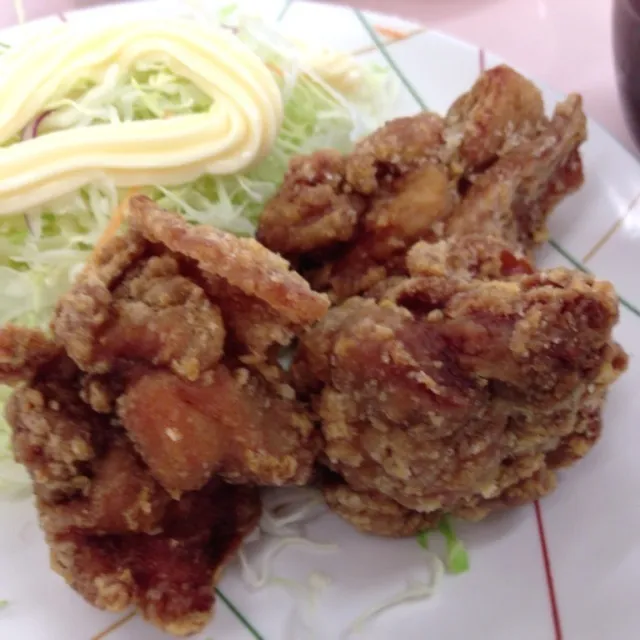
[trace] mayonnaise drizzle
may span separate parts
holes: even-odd
[[[98,82],[116,65],[119,74],[124,74],[141,59],[163,63],[175,73],[191,81],[213,100],[209,112],[177,116],[167,119],[102,124],[53,132],[0,149],[0,215],[24,210],[105,177],[124,187],[151,184],[173,185],[192,180],[203,173],[228,174],[239,172],[269,153],[277,136],[283,113],[282,97],[272,74],[260,58],[234,35],[219,27],[184,20],[168,21],[155,20],[123,23],[88,32],[78,32],[70,24],[56,28],[49,37],[30,42],[5,54],[0,61],[0,82],[3,98],[0,108],[0,143],[12,138],[49,105],[64,96],[78,79],[85,78]]]

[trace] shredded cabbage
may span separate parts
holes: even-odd
[[[338,545],[319,543],[305,537],[304,525],[326,512],[326,507],[318,491],[308,488],[289,487],[276,490],[265,490],[262,494],[262,502],[263,510],[260,522],[255,532],[246,538],[238,554],[242,577],[246,584],[255,589],[287,580],[273,575],[273,563],[277,555],[285,548],[291,546],[303,546],[317,552],[333,552],[338,550]]]
[[[225,19],[233,19],[233,30],[269,65],[281,89],[284,101],[284,119],[275,147],[267,158],[243,174],[224,177],[205,175],[190,183],[168,188],[162,185],[141,185],[141,190],[163,206],[181,212],[189,222],[210,224],[240,235],[253,235],[262,206],[278,189],[291,156],[325,147],[349,150],[354,140],[380,124],[392,102],[389,76],[374,68],[362,68],[357,89],[346,95],[329,86],[305,60],[305,53],[257,19],[248,19],[227,6],[224,10]],[[107,181],[97,182],[21,214],[0,218],[0,325],[9,322],[47,329],[52,309],[58,297],[68,289],[108,224],[112,213],[125,194]],[[128,75],[120,78],[113,67],[99,81],[94,78],[77,78],[63,94],[55,97],[38,118],[23,130],[22,139],[74,127],[86,127],[100,123],[162,118],[208,111],[211,99],[187,80],[175,74],[159,61],[140,61]],[[0,480],[15,472],[7,470],[10,453],[7,424],[2,420],[0,424]],[[5,142],[5,146],[19,142],[20,136]],[[0,412],[5,400],[0,397]]]
[[[29,489],[29,479],[26,470],[20,465],[16,464],[13,460],[11,445],[10,430],[3,413],[0,416],[0,492],[9,497],[21,497],[27,494]],[[0,405],[4,405],[10,393],[10,388],[0,385]]]
[[[295,603],[289,623],[287,636],[288,640],[314,640],[317,636],[315,632],[318,626],[315,616],[319,598],[331,583],[331,579],[319,572],[311,572],[306,583],[280,578],[273,579],[272,584],[280,587],[287,591]]]
[[[279,537],[300,536],[303,532],[303,526],[313,520],[326,511],[326,506],[319,491],[309,488],[288,487],[275,490],[265,490],[262,495],[263,510],[259,526],[259,530],[268,535]]]
[[[282,579],[272,575],[273,567],[273,562],[275,558],[284,548],[292,546],[303,546],[315,552],[334,552],[338,550],[338,545],[334,544],[323,544],[314,542],[306,538],[300,537],[284,537],[277,540],[268,542],[268,544],[263,546],[258,563],[258,568],[251,565],[244,549],[240,549],[238,553],[238,557],[241,566],[242,576],[246,583],[255,589],[259,589]]]
[[[369,621],[388,609],[407,602],[418,600],[423,600],[432,597],[437,591],[444,574],[445,570],[444,564],[437,554],[427,551],[426,558],[430,576],[430,582],[416,581],[409,582],[406,589],[395,595],[379,603],[364,613],[351,623],[345,631],[343,635],[343,639],[348,638],[354,634],[360,633]]]
[[[451,573],[455,574],[459,573],[463,573],[469,570],[469,561],[468,554],[462,542],[457,538],[451,522],[449,516],[445,516],[439,521],[438,529],[445,539],[447,551],[447,570]]]
[[[419,533],[418,533],[416,537],[417,542],[424,550],[428,549],[429,543],[428,541],[429,531],[423,531]]]
[[[313,639],[315,636],[313,619],[319,597],[331,582],[330,578],[320,572],[312,572],[309,576],[306,584],[273,574],[273,566],[276,556],[287,546],[302,546],[314,552],[334,552],[339,550],[338,545],[314,542],[306,537],[305,525],[324,513],[327,509],[319,491],[309,488],[290,487],[263,491],[262,496],[263,512],[257,530],[245,539],[243,545],[237,555],[242,579],[249,586],[254,589],[276,586],[284,589],[291,595],[295,604],[288,628],[291,640]]]
[[[453,527],[450,517],[446,515],[440,519],[437,527],[437,531],[441,533],[445,540],[446,548],[446,567],[448,572],[454,574],[463,573],[469,570],[469,559],[468,554],[463,542],[458,538]],[[426,550],[429,548],[429,535],[436,529],[422,531],[416,535],[416,540],[419,546]]]

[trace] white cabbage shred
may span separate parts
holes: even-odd
[[[261,589],[267,587],[281,587],[293,598],[294,607],[288,630],[291,640],[311,640],[316,637],[314,616],[319,598],[331,581],[328,577],[319,572],[312,572],[304,583],[274,574],[274,562],[277,555],[287,547],[302,546],[315,553],[331,553],[340,550],[337,544],[320,543],[307,538],[305,526],[327,511],[320,492],[310,488],[291,487],[262,491],[263,512],[257,530],[246,539],[238,554],[241,578],[251,589]]]
[[[445,564],[435,552],[425,551],[430,577],[430,582],[415,580],[409,582],[404,590],[380,602],[365,612],[350,624],[342,635],[344,640],[356,634],[362,633],[367,623],[385,611],[398,605],[413,601],[425,600],[433,596],[437,591],[445,572]]]
[[[276,556],[288,546],[303,546],[314,552],[333,552],[339,549],[338,545],[314,542],[307,537],[305,526],[327,511],[321,494],[312,488],[293,488],[266,490],[262,493],[263,513],[257,529],[245,541],[238,554],[241,579],[253,590],[276,586],[285,589],[293,599],[295,605],[288,627],[289,637],[293,640],[314,640],[317,636],[316,608],[321,595],[331,582],[329,577],[319,572],[312,572],[305,583],[275,575],[274,564]],[[445,565],[436,553],[422,548],[420,552],[425,559],[429,580],[410,580],[405,589],[383,600],[371,607],[349,624],[342,634],[343,640],[362,633],[369,622],[390,608],[409,602],[428,599],[437,592],[445,571]]]

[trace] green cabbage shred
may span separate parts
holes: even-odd
[[[469,560],[468,553],[463,543],[458,538],[455,532],[449,516],[443,516],[438,523],[437,530],[444,536],[446,547],[446,552],[445,565],[449,573],[456,574],[464,573],[469,570]],[[417,534],[416,539],[419,546],[426,550],[429,548],[429,535],[436,529],[422,531]]]

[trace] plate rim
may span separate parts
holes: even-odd
[[[286,0],[277,18],[278,22],[284,18],[291,7],[296,4],[304,4],[310,8],[315,4],[334,9],[342,9],[354,12],[370,35],[377,49],[387,60],[391,69],[402,83],[407,82],[391,55],[385,53],[394,42],[385,43],[375,33],[365,15],[373,14],[382,18],[401,20],[415,25],[421,29],[419,34],[429,32],[449,41],[450,46],[475,49],[480,56],[488,54],[503,61],[503,57],[496,54],[491,50],[481,47],[440,29],[433,29],[420,22],[387,12],[367,11],[341,4],[325,2],[312,3],[304,0]],[[27,25],[36,25],[56,18],[65,21],[67,15],[98,15],[106,9],[111,11],[123,10],[132,5],[162,6],[162,0],[132,0],[77,8],[28,21],[22,25],[12,25],[0,29],[0,39],[5,31],[22,29]],[[632,162],[636,167],[640,176],[640,158],[624,146],[620,140],[595,118],[588,116],[589,127],[595,127],[599,134],[615,144],[616,152]],[[216,588],[220,598],[233,612],[250,635],[257,640],[266,640],[237,605]],[[514,68],[543,88],[560,97],[568,95],[545,82],[540,82],[534,74],[530,74],[526,68],[514,66]],[[588,273],[592,273],[580,260],[551,240],[551,245],[577,268]],[[640,318],[640,311],[635,303],[621,297],[621,302],[635,317]],[[554,622],[557,638],[562,637],[555,609],[553,587],[550,585]],[[419,92],[409,81],[406,85],[422,107],[426,106]],[[538,526],[542,527],[542,508],[536,503]],[[176,0],[189,9],[188,0]],[[260,5],[260,0],[254,0],[251,4]],[[544,547],[544,533],[543,529],[541,541]]]

